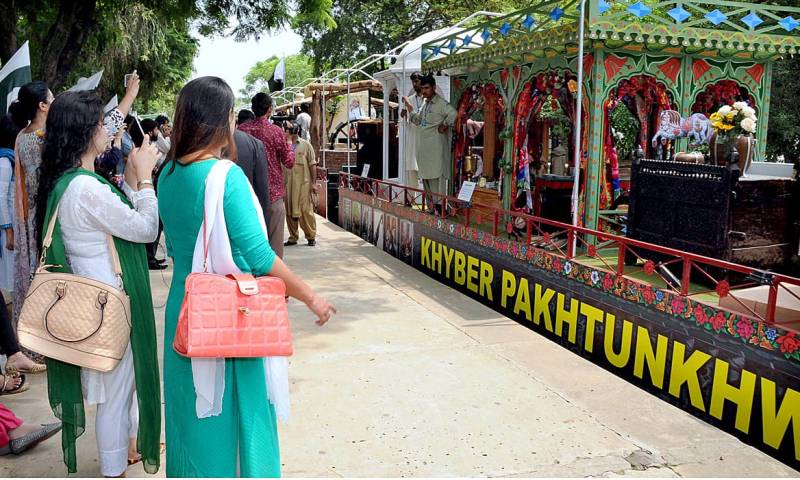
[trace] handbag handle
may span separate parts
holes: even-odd
[[[66,295],[67,282],[63,281],[58,281],[56,288],[56,298],[47,309],[44,316],[44,327],[47,333],[59,341],[67,343],[75,343],[87,340],[100,331],[104,321],[104,313],[108,298],[108,292],[102,290],[98,295],[97,303],[100,311],[100,320],[96,329],[92,332],[83,338],[72,340],[59,337],[52,332],[49,327],[49,315],[58,302],[62,300]]]
[[[40,268],[44,268],[47,249],[52,245],[52,238],[57,220],[60,205],[56,205],[44,237],[42,243],[42,251],[39,262]],[[107,242],[112,259],[113,268],[116,275],[122,283],[122,270],[117,250],[112,236],[108,234],[106,236]]]

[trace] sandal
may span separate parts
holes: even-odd
[[[62,429],[62,422],[55,422],[57,423],[43,424],[39,430],[19,438],[10,441],[9,445],[11,453],[15,454],[19,454],[32,448],[41,442],[50,438]]]
[[[0,390],[0,396],[5,395],[9,395],[21,393],[27,391],[29,388],[25,374],[12,374],[8,373],[4,375],[0,373],[0,376],[3,377],[2,387]],[[16,387],[12,388],[7,388],[11,385],[9,381],[17,378],[21,379],[20,380],[20,384]]]
[[[6,372],[11,373],[37,374],[40,373],[45,372],[47,369],[46,365],[42,363],[38,363],[32,360],[30,360],[34,363],[33,366],[26,368],[18,368],[12,364],[10,365],[7,363],[5,368]]]

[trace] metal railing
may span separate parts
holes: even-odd
[[[696,297],[713,292],[721,298],[729,297],[752,317],[774,325],[779,291],[784,291],[796,299],[800,298],[789,286],[800,287],[800,279],[608,233],[478,203],[466,203],[456,198],[394,183],[340,172],[338,186],[366,194],[381,200],[414,208],[450,221],[490,232],[495,237],[505,234],[530,247],[541,249],[569,260],[592,261],[592,267],[612,274],[635,279],[702,303],[708,303]],[[758,311],[737,295],[735,290],[760,285],[769,286],[769,292],[765,312]],[[634,277],[638,274],[652,278],[652,281]],[[718,309],[724,309],[718,305],[708,305]]]

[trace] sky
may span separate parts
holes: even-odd
[[[236,95],[245,85],[244,78],[250,68],[258,62],[266,59],[273,55],[286,56],[297,53],[302,49],[302,38],[291,30],[284,30],[271,35],[263,35],[259,41],[235,42],[231,37],[218,37],[212,38],[200,37],[200,44],[198,54],[194,62],[194,69],[193,78],[204,76],[217,76],[222,78],[229,84]]]

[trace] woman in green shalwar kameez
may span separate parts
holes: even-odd
[[[189,82],[180,92],[176,108],[171,150],[158,182],[159,205],[169,256],[173,257],[175,269],[166,309],[164,366],[165,415],[167,450],[167,476],[172,477],[280,477],[280,461],[275,409],[268,401],[263,358],[226,359],[222,410],[218,415],[198,418],[191,360],[177,354],[172,347],[179,310],[183,301],[185,280],[191,271],[195,243],[203,219],[205,180],[212,167],[226,153],[233,158],[234,96],[230,88],[221,78],[202,77]],[[287,294],[303,301],[318,318],[317,325],[323,325],[335,310],[290,271],[271,249],[261,226],[256,205],[252,202],[251,188],[242,170],[234,165],[225,179],[224,212],[233,258],[240,271],[259,275],[270,274],[283,279],[287,287]]]

